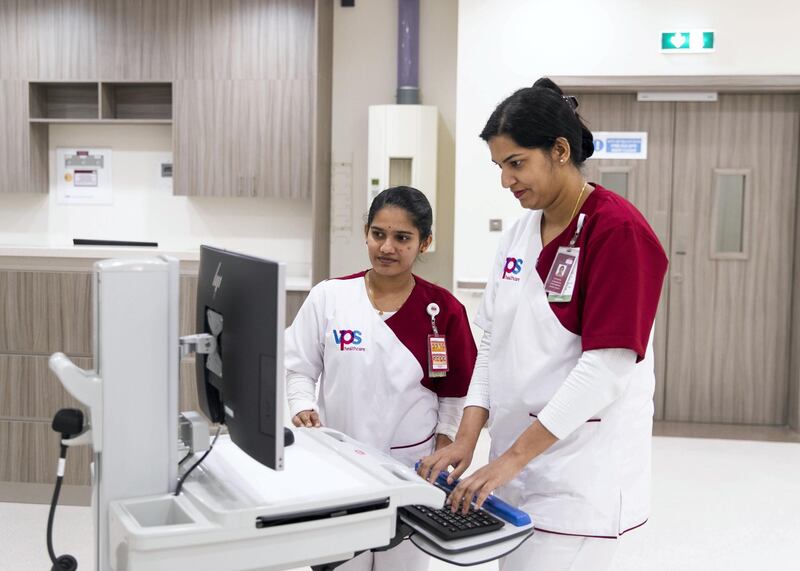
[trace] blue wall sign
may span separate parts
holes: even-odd
[[[647,158],[647,132],[598,132],[593,133],[594,139],[594,153],[591,159],[638,159],[643,160]]]

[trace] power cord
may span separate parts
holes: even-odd
[[[189,468],[183,475],[180,479],[173,495],[178,496],[180,493],[184,482],[192,471],[204,461],[213,448],[220,434],[221,429],[223,425],[220,424],[217,429],[215,436],[211,443],[209,447],[198,461]]]
[[[83,431],[83,412],[77,409],[60,409],[52,421],[52,428],[61,435],[60,453],[55,487],[50,507],[47,526],[47,546],[50,559],[52,563],[51,571],[76,571],[78,567],[77,560],[71,555],[67,554],[56,557],[52,542],[52,535],[55,512],[64,476],[68,445],[63,444],[63,440],[67,440],[73,436],[79,434]]]

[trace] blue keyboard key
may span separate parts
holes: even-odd
[[[490,495],[485,501],[482,508],[517,527],[522,527],[531,523],[530,515],[505,502],[496,496]],[[448,472],[441,471],[435,483],[442,489],[448,493],[452,491],[458,483],[457,479],[451,484],[447,483]],[[419,469],[419,463],[416,464],[415,469]]]

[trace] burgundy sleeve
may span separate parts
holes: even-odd
[[[641,361],[644,357],[657,310],[667,266],[667,257],[654,235],[634,224],[624,223],[602,233],[586,244],[585,265],[582,272],[584,292],[581,325],[582,347],[584,351],[609,348],[623,348],[635,351],[638,356],[636,361]]]
[[[465,307],[453,298],[449,306],[451,315],[447,322],[446,330],[438,332],[445,333],[449,365],[449,371],[445,377],[428,379],[431,384],[428,388],[436,392],[439,397],[463,397],[467,394],[477,354],[477,348],[471,330]]]

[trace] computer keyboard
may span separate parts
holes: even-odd
[[[446,540],[450,540],[477,535],[500,529],[505,523],[483,510],[475,510],[471,507],[468,513],[464,515],[460,512],[452,513],[449,506],[437,509],[421,505],[410,505],[402,508],[406,514],[423,528]]]

